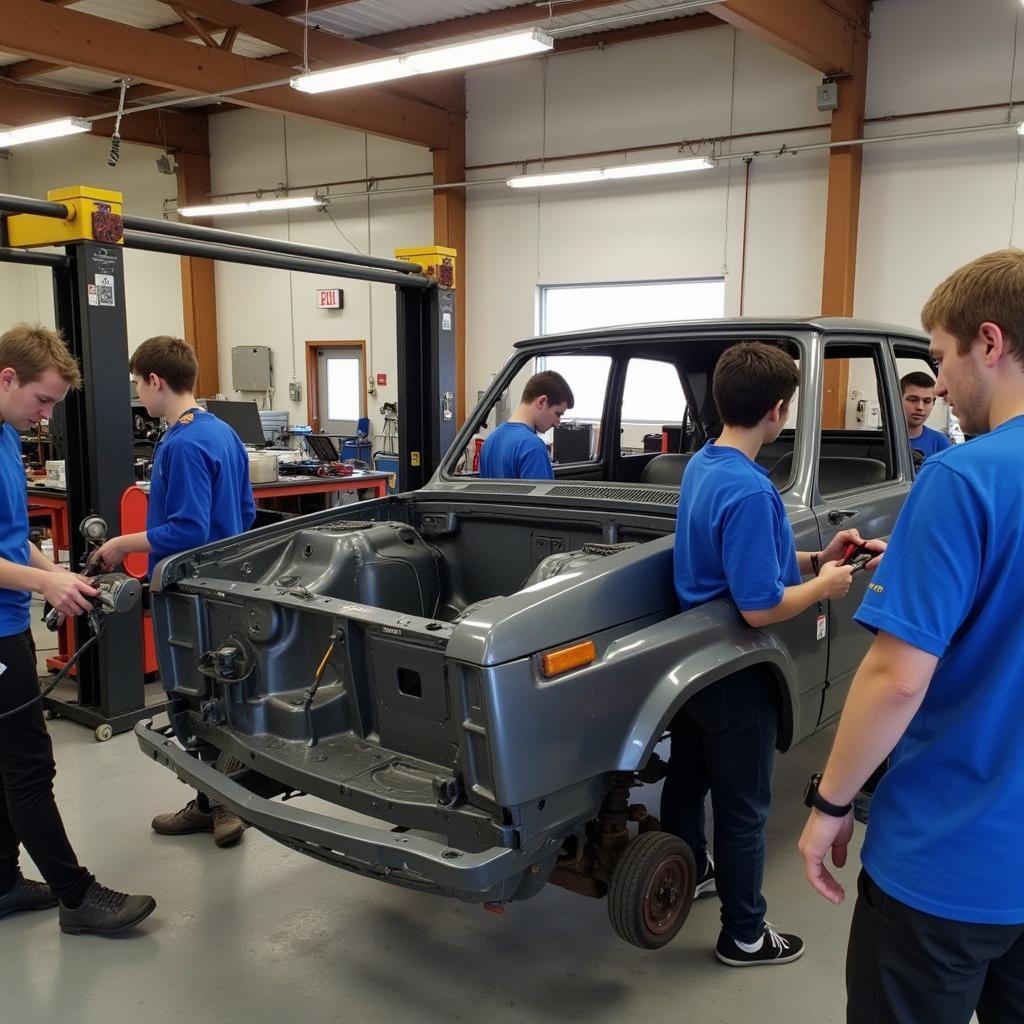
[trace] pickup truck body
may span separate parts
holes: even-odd
[[[915,331],[855,321],[822,319],[802,321],[723,321],[643,326],[520,342],[430,483],[423,490],[304,516],[164,560],[154,574],[151,601],[162,679],[170,697],[173,736],[142,722],[135,731],[144,751],[272,837],[313,857],[393,883],[493,905],[528,898],[550,880],[591,895],[614,895],[613,923],[623,937],[649,947],[663,944],[650,908],[685,918],[691,863],[628,797],[630,788],[655,776],[653,750],[684,703],[701,688],[742,668],[757,666],[778,695],[781,750],[835,719],[870,636],[852,621],[867,574],[858,573],[850,597],[767,629],[751,630],[726,598],[681,614],[672,585],[673,529],[686,453],[629,453],[619,446],[622,389],[629,358],[659,359],[677,367],[686,401],[685,447],[694,450],[718,429],[709,385],[716,357],[730,344],[749,338],[779,343],[794,354],[802,371],[794,426],[759,457],[781,489],[799,549],[819,550],[843,525],[856,525],[864,536],[888,537],[914,475],[900,404],[898,361],[927,361],[927,340]],[[556,468],[555,481],[489,481],[466,471],[471,442],[502,393],[543,357],[607,355],[610,368],[600,438],[593,460]],[[821,429],[827,359],[874,368],[881,429]],[[665,846],[615,873],[617,863],[633,842],[629,819]],[[583,661],[563,672],[546,670],[545,655],[579,651]],[[336,815],[302,808],[301,793],[335,804]],[[224,754],[243,764],[229,774],[219,770]],[[640,925],[622,921],[639,898]]]

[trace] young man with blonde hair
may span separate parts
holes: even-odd
[[[0,917],[24,911],[43,910],[59,904],[60,929],[71,934],[119,932],[137,925],[155,909],[153,897],[130,895],[102,887],[88,870],[80,865],[68,839],[53,794],[55,771],[51,742],[44,723],[29,616],[31,592],[39,593],[66,616],[88,611],[98,592],[77,576],[54,565],[29,539],[26,485],[18,433],[37,427],[72,388],[80,387],[80,371],[59,334],[50,329],[21,324],[0,336],[0,717],[0,858]],[[23,878],[19,868],[19,849],[23,845],[46,880],[46,885]]]
[[[834,866],[844,867],[854,822],[846,806],[872,771],[891,752],[890,765],[873,796],[847,956],[847,1021],[855,1023],[917,1021],[966,1024],[975,1012],[981,1024],[1017,1024],[1024,1019],[1024,646],[1017,620],[1024,598],[1024,251],[1002,249],[961,267],[936,288],[921,313],[939,369],[935,392],[947,400],[972,440],[927,458],[897,522],[886,554],[855,617],[877,635],[854,679],[825,772],[811,779],[827,809],[816,803],[799,842],[809,882],[824,898],[839,904],[846,893],[823,863],[830,850]],[[907,568],[927,564],[929,587]]]
[[[148,552],[150,574],[161,558],[244,532],[256,518],[245,447],[230,426],[198,406],[194,392],[199,367],[193,349],[182,339],[159,335],[143,342],[132,354],[128,363],[140,399],[150,416],[165,419],[169,426],[157,447],[152,469],[146,531],[110,538],[93,556],[106,569],[115,568],[131,552]],[[200,794],[179,811],[157,815],[151,825],[158,834],[173,835],[212,831],[217,846],[230,846],[242,840],[245,825],[237,816]]]

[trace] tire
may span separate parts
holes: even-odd
[[[612,927],[623,940],[644,949],[658,949],[671,941],[682,927],[693,903],[696,880],[695,859],[689,846],[676,836],[662,832],[645,832],[632,839],[613,870],[608,893],[608,909]]]
[[[107,722],[96,727],[94,733],[95,737],[98,742],[105,742],[112,738],[113,733],[112,726]]]

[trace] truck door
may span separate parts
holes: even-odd
[[[842,529],[856,527],[863,537],[888,539],[910,485],[911,473],[903,423],[896,420],[900,406],[895,366],[885,340],[878,338],[836,339],[825,342],[825,380],[838,380],[843,391],[831,423],[823,423],[812,501],[823,548]],[[872,634],[853,620],[871,576],[864,571],[856,573],[851,591],[844,599],[828,602],[828,665],[819,725],[841,713],[852,679],[872,640]]]

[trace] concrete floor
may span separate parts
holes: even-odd
[[[801,961],[784,967],[740,970],[720,966],[711,956],[718,929],[718,902],[700,900],[676,941],[659,952],[643,952],[620,941],[610,929],[605,905],[554,887],[496,917],[475,906],[409,892],[346,874],[287,850],[252,829],[237,849],[217,850],[210,835],[162,838],[148,828],[151,815],[183,804],[189,793],[168,771],[143,758],[130,734],[97,744],[90,730],[63,720],[50,723],[58,762],[57,797],[78,855],[106,885],[155,895],[159,908],[132,938],[73,937],[60,934],[54,910],[0,920],[0,990],[5,1021],[105,1023],[112,1019],[243,1024],[346,1021],[538,1021],[749,1022],[828,1024],[844,1020],[843,962],[852,902],[835,909],[807,887],[794,846],[805,816],[800,798],[808,772],[822,765],[833,737],[830,729],[777,760],[775,806],[770,824],[766,890],[771,921],[804,937],[809,949]],[[841,875],[852,890],[857,859]],[[27,861],[26,874],[39,877]]]

